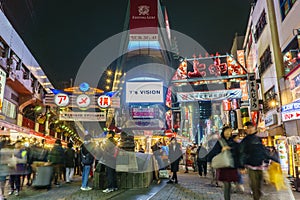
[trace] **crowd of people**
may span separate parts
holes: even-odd
[[[250,186],[254,200],[259,200],[262,195],[261,189],[263,178],[263,171],[270,160],[280,162],[275,150],[268,152],[258,136],[256,136],[256,127],[250,122],[246,122],[245,127],[246,136],[242,140],[236,135],[232,135],[233,131],[230,126],[224,126],[219,138],[214,145],[208,146],[201,143],[188,146],[185,153],[192,157],[185,156],[185,172],[188,173],[188,166],[192,167],[194,171],[198,171],[199,177],[207,177],[210,169],[212,179],[211,184],[215,186],[220,186],[219,182],[223,182],[224,196],[224,200],[229,200],[231,195],[232,186],[242,192],[244,191],[242,175],[246,169],[249,176]],[[88,182],[93,170],[92,168],[98,161],[91,152],[92,144],[92,137],[86,134],[82,146],[74,148],[73,143],[68,143],[66,148],[63,147],[60,139],[56,140],[54,145],[51,149],[47,149],[33,141],[31,145],[25,145],[21,139],[12,144],[3,139],[0,144],[1,153],[0,156],[0,187],[1,191],[0,195],[4,197],[4,186],[9,176],[10,192],[9,190],[8,195],[19,195],[24,183],[28,186],[32,185],[35,178],[36,166],[36,162],[42,162],[47,163],[53,167],[53,174],[50,174],[51,178],[50,186],[53,184],[59,187],[63,181],[69,185],[73,180],[74,174],[82,176],[81,190],[86,191],[93,190]],[[151,148],[159,170],[170,170],[171,172],[167,184],[178,184],[179,180],[177,174],[182,159],[184,158],[181,144],[178,142],[176,137],[172,137],[168,142],[168,146],[164,141],[159,140]],[[98,150],[102,152],[102,157],[106,161],[104,162],[107,182],[107,188],[102,191],[108,193],[118,190],[116,174],[116,162],[118,149],[114,131],[109,131],[106,136],[102,146]],[[224,151],[230,151],[234,162],[232,167],[213,169],[210,165],[214,157]],[[140,145],[139,153],[145,153],[145,151]],[[187,159],[193,162],[191,166]]]

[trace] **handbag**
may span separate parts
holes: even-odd
[[[226,150],[224,151],[223,151],[214,157],[213,158],[211,164],[212,168],[216,169],[223,168],[233,168],[234,166],[234,161],[231,153],[230,150]],[[222,147],[227,146],[226,142],[223,139],[219,140],[219,141]]]
[[[159,178],[164,179],[168,179],[169,177],[169,175],[168,170],[159,170]]]

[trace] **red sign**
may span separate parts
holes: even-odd
[[[103,95],[99,97],[97,101],[98,105],[102,108],[106,108],[110,106],[111,104],[111,98],[109,96]]]
[[[157,0],[131,0],[130,3],[130,34],[157,34],[158,32],[158,28],[157,30],[158,24],[158,9]],[[155,29],[149,29],[146,27],[155,27]],[[137,30],[132,30],[137,28],[141,28]]]

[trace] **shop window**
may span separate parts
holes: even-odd
[[[264,109],[263,107],[264,112],[266,112],[270,110],[275,108],[277,105],[278,100],[277,99],[277,94],[275,92],[275,88],[274,86],[265,93],[264,94]]]
[[[260,58],[260,66],[258,67],[259,69],[259,75],[261,76],[268,68],[273,62],[272,63],[272,58],[271,53],[269,45],[266,50],[264,52]]]
[[[294,5],[297,0],[281,0],[278,2],[280,2],[281,16],[282,14],[282,19],[283,21],[291,9],[293,5]]]
[[[266,18],[266,14],[264,9],[262,13],[263,14],[261,14],[257,23],[255,27],[255,32],[254,36],[256,43],[257,41],[261,35],[267,23]]]

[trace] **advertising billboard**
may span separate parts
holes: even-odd
[[[164,102],[163,87],[163,83],[161,82],[127,82],[126,85],[126,103],[162,103]]]

